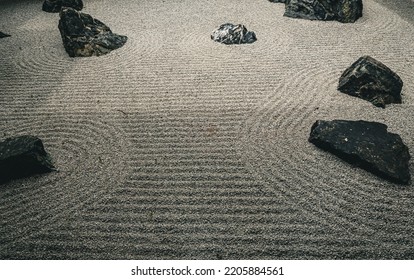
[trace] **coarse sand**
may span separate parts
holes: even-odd
[[[125,46],[101,57],[71,58],[65,52],[57,25],[59,16],[41,11],[42,1],[0,1],[0,30],[13,36],[0,40],[0,140],[12,136],[30,134],[41,138],[60,171],[13,181],[0,186],[0,259],[414,259],[414,188],[391,183],[343,161],[307,142],[311,126],[318,119],[340,119],[377,121],[387,124],[390,132],[399,133],[405,143],[414,154],[414,23],[384,4],[370,0],[364,0],[363,17],[351,24],[283,18],[284,5],[262,0],[168,0],[134,1],[86,0],[83,11],[104,22],[116,33],[130,37]],[[369,55],[385,64],[403,79],[403,103],[390,105],[385,109],[375,107],[369,102],[340,93],[337,89],[338,79],[344,70],[362,55]],[[246,45],[223,45],[210,40],[210,33],[225,22],[243,24],[257,35],[257,42]]]

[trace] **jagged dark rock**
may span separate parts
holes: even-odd
[[[363,8],[362,0],[288,0],[286,3],[284,16],[295,18],[299,18],[313,20],[325,20],[323,21],[335,20],[344,23],[350,23],[355,21],[362,16],[362,12]]]
[[[42,7],[42,10],[47,12],[54,13],[60,12],[62,7],[69,7],[80,11],[81,10],[83,9],[83,4],[82,0],[45,0]]]
[[[221,25],[218,29],[214,30],[211,36],[211,39],[218,42],[226,44],[237,44],[252,43],[257,40],[255,33],[247,30],[245,26],[240,24],[236,25],[230,23],[226,23]]]
[[[360,167],[390,181],[402,184],[408,184],[410,180],[409,164],[410,156],[408,148],[403,142],[400,136],[387,131],[387,126],[381,123],[374,122],[338,120],[328,121],[318,120],[312,125],[309,141],[318,147],[332,153],[350,163]]]
[[[32,136],[20,136],[18,137],[8,138],[1,142],[0,143],[0,184],[16,178],[26,177],[35,174],[49,172],[55,170],[49,155],[45,150],[42,142],[39,138]]]
[[[364,56],[360,58],[344,71],[339,80],[338,90],[344,93],[364,99],[369,101],[376,106],[384,108],[386,104],[395,103],[401,103],[401,91],[403,86],[403,82],[400,77],[385,65],[369,56]]]
[[[127,40],[127,36],[120,35],[112,33],[109,27],[100,21],[91,17],[90,15],[76,11],[75,9],[69,8],[63,8],[60,13],[59,28],[65,49],[70,57],[84,57],[96,55],[96,56],[103,55],[123,46]]]
[[[0,31],[0,38],[11,37],[11,35],[7,34],[4,33]]]

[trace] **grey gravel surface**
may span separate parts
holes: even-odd
[[[121,48],[101,57],[70,58],[64,50],[58,28],[58,15],[41,11],[42,1],[0,1],[0,29],[14,36],[0,41],[0,138],[29,134],[42,139],[59,171],[0,185],[0,258],[5,259],[388,259],[394,258],[412,259],[414,255],[414,190],[412,185],[401,187],[348,164],[308,142],[311,126],[318,119],[342,119],[375,121],[387,124],[391,132],[398,133],[410,150],[414,151],[414,33],[412,24],[392,9],[371,0],[364,0],[364,16],[352,24],[300,20],[283,17],[284,5],[267,1],[235,0],[195,1],[191,0],[151,1],[85,1],[84,11],[110,25],[113,32],[128,35],[128,42]],[[345,68],[363,55],[375,57],[395,71],[404,82],[402,104],[393,104],[383,109],[337,91],[338,79]],[[241,22],[256,32],[258,40],[254,44],[226,46],[210,40],[211,31],[224,22]]]

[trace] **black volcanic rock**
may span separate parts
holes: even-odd
[[[59,28],[66,52],[72,57],[84,57],[96,55],[96,56],[103,55],[123,46],[127,40],[127,36],[120,35],[112,33],[109,27],[100,21],[91,17],[90,15],[76,11],[75,9],[69,8],[63,8],[60,13]]]
[[[0,31],[0,38],[11,37],[11,35],[7,34],[4,33]]]
[[[338,91],[367,100],[379,107],[385,107],[385,104],[396,103],[401,103],[401,91],[403,86],[403,82],[400,77],[385,65],[369,56],[364,56],[360,58],[344,71],[339,80]]]
[[[323,21],[335,20],[344,23],[348,23],[355,22],[358,18],[362,16],[362,12],[363,8],[362,0],[288,0],[286,3],[284,16],[295,18],[299,18],[313,20],[325,20]]]
[[[218,29],[214,30],[211,36],[211,39],[217,42],[225,44],[239,44],[252,43],[257,40],[255,33],[247,30],[245,26],[240,24],[236,25],[230,23],[226,23],[221,25]]]
[[[329,121],[318,120],[312,125],[309,141],[318,147],[332,153],[350,163],[356,165],[381,177],[396,183],[407,184],[410,182],[409,162],[410,156],[408,148],[403,142],[399,135],[387,132],[387,126],[381,123],[374,122],[337,120]]]
[[[55,170],[49,155],[45,150],[42,142],[39,138],[32,136],[20,136],[6,139],[0,143],[0,183],[3,183],[11,179],[25,177],[35,174],[49,172]]]
[[[48,12],[55,13],[60,12],[62,7],[69,7],[78,10],[82,10],[83,8],[83,4],[82,0],[45,0],[42,7],[42,10]]]

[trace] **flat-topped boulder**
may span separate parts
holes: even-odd
[[[410,180],[409,162],[410,156],[408,148],[403,142],[399,135],[387,131],[387,126],[381,123],[376,122],[337,120],[330,121],[318,120],[312,125],[309,141],[320,148],[330,152],[344,160],[360,167],[390,181],[402,184],[408,184]]]
[[[299,18],[313,20],[319,20],[328,21],[335,20],[344,23],[351,23],[355,21],[362,16],[362,12],[363,8],[362,0],[288,0],[286,3],[284,16],[295,18]]]
[[[42,10],[48,12],[52,13],[56,13],[61,11],[62,7],[69,7],[78,10],[82,10],[83,8],[83,4],[82,0],[45,0],[42,7]]]
[[[338,90],[344,93],[361,98],[370,102],[376,106],[384,108],[386,104],[402,102],[401,93],[403,82],[400,77],[384,64],[369,56],[361,57],[343,72],[339,80]]]
[[[0,31],[0,38],[10,37],[11,35],[4,33]]]
[[[247,30],[245,26],[241,24],[236,24],[226,23],[221,25],[218,29],[214,30],[211,36],[211,39],[217,42],[225,44],[241,44],[252,43],[257,40],[255,33]]]
[[[71,8],[63,8],[60,13],[59,28],[66,52],[72,57],[77,57],[100,56],[108,53],[123,46],[127,40],[127,36],[114,34],[109,27],[97,19],[95,19],[88,14],[83,13]]]
[[[12,179],[30,176],[36,174],[50,172],[55,170],[50,155],[45,150],[42,141],[38,138],[34,136],[27,136],[21,136],[8,138],[0,142],[0,183],[6,182]]]

